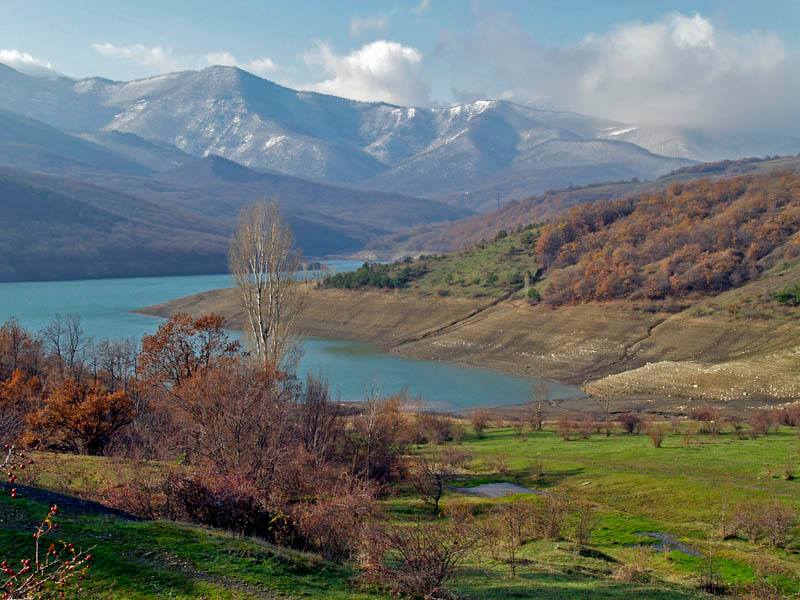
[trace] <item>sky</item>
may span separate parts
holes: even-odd
[[[633,122],[703,126],[714,129],[780,131],[782,123],[800,116],[800,0],[707,0],[663,2],[656,0],[508,0],[491,2],[480,0],[327,0],[243,1],[171,0],[126,2],[114,0],[0,0],[0,61],[32,74],[61,74],[71,77],[101,76],[117,80],[129,80],[182,69],[200,69],[213,64],[234,65],[293,88],[314,90],[360,100],[379,100],[404,105],[449,105],[477,99],[499,98]]]

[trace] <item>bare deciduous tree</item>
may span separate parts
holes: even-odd
[[[474,431],[478,438],[482,438],[485,437],[485,430],[487,429],[489,422],[489,413],[484,409],[476,409],[471,412],[470,419]]]
[[[278,378],[266,371],[237,363],[235,359],[226,359],[213,367],[197,373],[181,385],[180,396],[176,395],[173,408],[184,432],[184,450],[191,463],[207,465],[220,473],[235,473],[254,483],[258,489],[269,490],[279,466],[286,464],[296,449],[297,435],[291,413],[291,399],[289,393]]]
[[[306,384],[300,400],[300,423],[303,446],[321,462],[327,461],[331,456],[343,431],[342,420],[342,412],[339,405],[332,400],[328,383],[321,375],[316,377],[308,374],[306,380]]]
[[[241,210],[238,227],[231,242],[229,257],[229,268],[236,281],[242,306],[246,314],[248,338],[255,356],[260,362],[289,370],[299,358],[299,349],[294,336],[295,322],[302,306],[304,287],[295,279],[299,264],[299,257],[293,248],[291,230],[283,221],[276,203],[259,202]]]
[[[536,514],[537,520],[536,527],[538,535],[549,540],[556,540],[561,538],[564,522],[568,509],[568,503],[564,497],[555,494],[551,494],[543,497],[542,509]]]
[[[574,515],[574,528],[572,532],[572,539],[580,549],[589,545],[592,532],[596,524],[596,517],[594,507],[587,497],[577,497],[572,500],[571,505],[572,511]]]
[[[441,498],[461,467],[468,461],[469,456],[463,452],[450,448],[446,448],[419,455],[417,468],[412,481],[422,500],[433,508],[434,514],[439,514]]]
[[[87,336],[80,323],[80,317],[76,315],[66,315],[56,314],[54,318],[41,332],[46,348],[57,361],[58,373],[61,379],[69,377],[78,380],[82,370],[86,351],[92,341],[91,337]]]
[[[352,464],[351,473],[356,477],[373,479],[382,483],[393,480],[404,471],[401,458],[406,452],[412,438],[412,433],[409,429],[408,417],[403,411],[403,406],[407,404],[408,398],[404,393],[386,398],[381,398],[379,385],[371,385],[366,391],[365,398],[360,404],[360,412],[349,420],[351,428],[346,441],[347,450]]]
[[[531,428],[537,431],[541,431],[543,427],[544,417],[544,405],[548,398],[549,394],[549,386],[547,382],[543,380],[539,380],[533,385],[531,400],[528,406],[528,417],[530,422]]]
[[[367,529],[364,543],[365,549],[362,562],[368,576],[387,585],[399,596],[405,598],[436,599],[452,597],[446,587],[456,574],[461,565],[483,540],[483,529],[476,526],[473,517],[465,508],[452,513],[449,519],[424,523],[419,519],[413,526],[388,522],[378,523]]]
[[[510,502],[502,504],[495,518],[491,524],[492,541],[490,552],[498,558],[503,558],[510,568],[512,579],[516,576],[517,566],[519,562],[519,552],[527,540],[533,537],[535,520],[533,507],[529,501],[517,498]]]

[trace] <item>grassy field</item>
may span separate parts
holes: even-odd
[[[450,442],[471,457],[454,484],[468,486],[500,481],[516,482],[544,492],[586,498],[595,507],[597,522],[590,541],[592,552],[579,555],[570,540],[570,518],[562,541],[531,540],[523,546],[518,577],[511,579],[507,564],[483,551],[470,559],[453,587],[466,598],[702,598],[697,588],[709,565],[708,556],[724,585],[750,584],[764,572],[787,595],[800,593],[800,536],[796,530],[788,549],[772,549],[737,539],[721,540],[718,527],[724,513],[739,501],[776,499],[800,509],[800,480],[784,477],[788,464],[799,474],[799,436],[789,429],[755,439],[739,439],[729,433],[717,436],[670,434],[661,448],[654,448],[646,435],[595,435],[586,440],[562,441],[552,430],[519,436],[510,428],[494,428],[483,439],[468,433],[462,442]],[[263,542],[186,524],[129,520],[61,498],[43,498],[32,492],[26,499],[0,498],[0,547],[4,556],[21,557],[30,546],[30,529],[52,500],[62,504],[61,536],[83,547],[93,547],[96,561],[86,585],[88,598],[380,598],[389,596],[357,584],[354,568],[327,563],[316,556],[279,549]],[[165,467],[155,462],[136,467],[126,461],[47,454],[38,458],[38,486],[93,497],[104,487],[137,476],[158,477]],[[410,490],[402,489],[383,503],[395,519],[411,519],[427,510]],[[450,492],[444,497],[445,508],[457,503],[472,503],[478,513],[509,499],[486,499]],[[619,581],[612,576],[619,565],[636,563],[645,574],[637,583]],[[684,544],[687,551],[660,548],[648,533],[667,534],[675,544]]]

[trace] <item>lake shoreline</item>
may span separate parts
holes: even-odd
[[[423,396],[431,409],[446,411],[482,406],[497,406],[524,402],[529,396],[534,379],[495,369],[480,369],[451,361],[416,360],[401,353],[388,352],[373,341],[360,342],[361,336],[338,335],[336,330],[309,332],[304,342],[305,351],[298,367],[298,376],[303,380],[308,373],[323,373],[328,380],[335,395],[346,400],[363,400],[366,391],[376,386],[385,394],[395,394],[407,389],[411,397]],[[161,322],[152,315],[134,312],[136,308],[194,296],[202,297],[209,290],[228,288],[233,284],[229,275],[147,278],[120,278],[112,280],[78,280],[66,282],[3,284],[0,288],[0,321],[16,317],[21,326],[32,332],[42,331],[58,314],[78,316],[86,338],[99,342],[103,340],[139,340],[155,331]],[[580,395],[580,390],[552,383],[552,397],[563,398]],[[409,334],[398,322],[383,323],[404,336]],[[437,326],[447,311],[431,315],[430,326]],[[407,301],[404,309],[410,316],[417,309],[417,303]],[[376,325],[386,320],[386,315],[375,313]],[[474,309],[471,302],[462,306],[465,315]],[[336,268],[352,268],[352,263],[337,263]],[[196,312],[209,312],[204,306]],[[358,331],[367,331],[365,327],[357,326]],[[350,315],[340,314],[342,318],[349,319]]]
[[[633,407],[684,413],[694,404],[713,402],[732,407],[791,401],[800,396],[800,384],[792,375],[792,354],[800,342],[800,331],[789,323],[780,327],[771,322],[737,322],[720,318],[648,312],[631,303],[596,303],[554,308],[517,301],[494,302],[490,300],[434,297],[405,292],[312,289],[309,295],[301,329],[304,334],[327,338],[370,342],[386,351],[406,357],[486,368],[511,374],[541,378],[582,388],[592,397],[560,402],[559,407],[603,407],[606,398],[615,410],[629,410]],[[233,290],[219,289],[144,308],[138,312],[165,317],[178,312],[197,314],[213,312],[224,316],[232,328],[241,329],[242,317]],[[519,408],[505,406],[511,413]]]

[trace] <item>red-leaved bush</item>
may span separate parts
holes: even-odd
[[[172,519],[190,521],[235,532],[244,535],[255,535],[272,541],[285,543],[287,519],[270,509],[264,497],[250,480],[236,474],[231,474],[202,472],[195,474],[175,473],[169,477],[165,485],[166,504],[164,509],[167,516]]]
[[[320,487],[312,499],[297,506],[293,512],[301,533],[307,544],[328,560],[339,561],[354,557],[358,551],[360,542],[363,537],[363,526],[375,513],[375,486],[342,473],[337,474],[332,472],[324,488]]]

